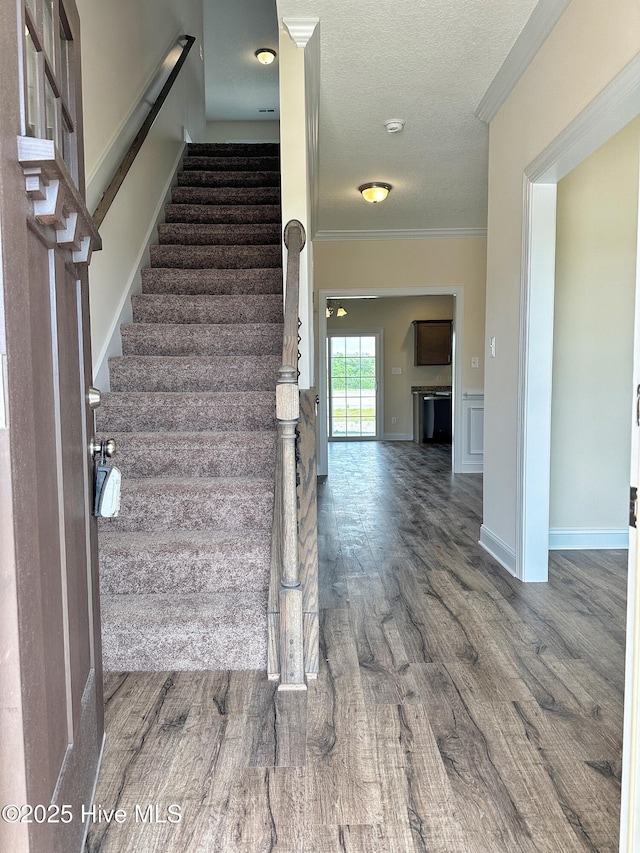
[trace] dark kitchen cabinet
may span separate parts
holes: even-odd
[[[452,356],[452,320],[413,320],[415,345],[414,354],[414,365],[446,365],[451,364]]]

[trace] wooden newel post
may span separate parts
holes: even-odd
[[[299,391],[297,381],[297,372],[291,365],[284,365],[280,368],[276,392],[277,431],[282,463],[282,491],[281,495],[282,523],[282,563],[280,589],[280,689],[305,689],[303,626],[303,600],[299,571],[296,475],[296,428],[299,418]]]
[[[269,640],[268,667],[269,677],[280,677],[279,690],[306,689],[304,650],[303,588],[300,571],[297,493],[296,428],[300,417],[300,394],[298,384],[298,311],[300,254],[306,240],[304,228],[298,220],[291,220],[284,230],[284,241],[288,250],[284,313],[283,356],[276,387],[276,412],[278,444],[270,589],[269,596]]]

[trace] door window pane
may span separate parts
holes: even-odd
[[[43,9],[44,48],[51,67],[55,72],[54,26],[53,19],[54,12],[53,7],[53,0],[44,0]]]
[[[375,438],[377,434],[376,351],[376,336],[344,335],[329,338],[329,433],[332,438]]]
[[[38,55],[32,38],[28,28],[25,28],[25,54],[26,76],[26,135],[32,137],[37,137],[39,134],[39,96],[38,73]]]
[[[56,98],[52,88],[48,80],[45,82],[45,106],[46,138],[56,142],[58,141],[58,128],[57,107]]]

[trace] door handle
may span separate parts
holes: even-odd
[[[91,440],[89,446],[89,451],[92,456],[95,456],[99,454],[109,458],[112,458],[116,453],[116,443],[113,438],[107,439],[98,439],[94,436]]]

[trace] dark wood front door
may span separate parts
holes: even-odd
[[[87,403],[90,369],[87,267],[92,249],[99,248],[99,239],[85,205],[82,153],[79,23],[73,0],[29,0],[0,3],[0,684],[0,850],[15,853],[73,853],[81,847],[103,738],[102,683],[95,522],[90,513],[93,465],[88,449],[93,417]]]

